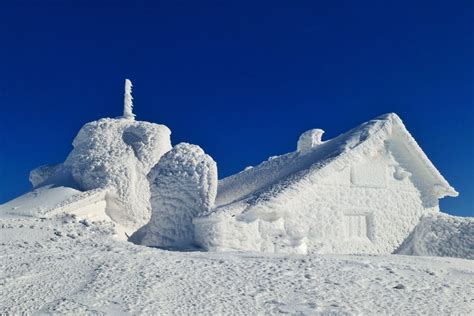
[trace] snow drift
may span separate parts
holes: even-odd
[[[165,247],[189,247],[194,245],[194,227],[192,222],[193,218],[208,214],[213,206],[217,190],[217,166],[213,159],[198,146],[185,143],[180,143],[162,157],[156,166],[152,168],[148,177],[150,182],[151,193],[152,216],[149,223],[134,234],[130,240],[143,245]]]
[[[468,259],[474,259],[474,218],[458,217],[452,216],[445,214],[440,213],[436,214],[432,214],[422,217],[420,222],[404,242],[397,252],[399,254],[425,256],[443,256],[456,257]]]

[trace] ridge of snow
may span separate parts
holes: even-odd
[[[6,217],[13,217],[17,216],[38,218],[43,219],[50,218],[54,218],[58,216],[75,216],[79,219],[97,222],[106,222],[111,224],[114,228],[116,239],[125,240],[127,235],[130,235],[134,230],[129,227],[125,227],[113,221],[108,214],[115,205],[114,200],[116,197],[105,189],[96,189],[85,191],[80,191],[70,187],[62,186],[56,186],[51,184],[39,187],[0,206],[0,215]]]
[[[0,205],[0,213],[12,215],[38,217],[47,216],[54,210],[66,204],[68,200],[73,200],[82,195],[82,192],[70,187],[56,186],[58,187],[50,185],[35,189],[12,200],[4,204]]]

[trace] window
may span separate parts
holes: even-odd
[[[383,160],[371,160],[366,162],[358,164],[352,166],[351,171],[351,183],[354,185],[364,187],[386,187],[386,178],[387,170],[386,165]]]
[[[369,238],[369,232],[368,228],[369,224],[369,219],[367,214],[344,214],[343,219],[344,223],[344,231],[346,239],[361,238]]]

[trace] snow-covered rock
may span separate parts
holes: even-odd
[[[474,259],[474,218],[460,217],[451,216],[446,214],[439,213],[427,215],[422,217],[420,222],[401,246],[397,253],[399,254],[425,256],[443,256],[456,257],[468,259]]]
[[[115,206],[111,207],[108,215],[116,222],[127,227],[138,228],[148,222],[151,214],[149,185],[146,176],[154,165],[158,162],[162,155],[171,149],[170,136],[170,130],[165,126],[152,123],[121,118],[119,119],[106,118],[88,123],[81,128],[73,143],[74,148],[65,161],[63,167],[69,171],[80,190],[88,190],[104,188],[110,191],[109,195],[114,197]]]
[[[397,249],[416,225],[422,215],[439,211],[438,202],[441,197],[458,195],[428,159],[396,114],[390,113],[366,122],[344,134],[326,141],[321,141],[322,130],[315,129],[304,133],[298,141],[297,151],[274,157],[254,167],[219,181],[216,207],[210,215],[195,219],[196,238],[203,247],[212,251],[227,250],[296,253],[369,253],[388,254]]]
[[[162,157],[158,163],[151,171],[148,177],[150,182],[151,194],[152,217],[149,223],[134,234],[130,239],[134,242],[149,246],[170,247],[188,247],[194,245],[194,227],[192,222],[195,217],[207,215],[213,206],[217,190],[217,166],[213,159],[198,146],[185,143],[180,143]]]

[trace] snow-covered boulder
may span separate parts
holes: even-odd
[[[194,233],[193,218],[208,214],[214,204],[217,191],[217,166],[213,159],[198,146],[185,143],[180,143],[162,157],[158,163],[151,171],[148,177],[150,182],[151,193],[152,216],[149,223],[134,234],[130,240],[143,245],[165,247],[188,247],[194,245]]]
[[[474,259],[474,218],[462,217],[456,217],[441,213],[427,215],[422,217],[420,222],[398,250],[397,254],[428,256],[443,256],[456,257],[468,259]]]
[[[73,149],[67,158],[62,168],[68,170],[80,190],[88,190],[100,188],[108,189],[115,205],[109,208],[108,215],[116,222],[128,227],[138,228],[148,222],[151,214],[150,197],[150,191],[147,176],[153,166],[158,162],[162,155],[171,149],[170,137],[171,131],[165,126],[152,123],[121,118],[117,119],[106,118],[84,124],[73,142]]]

